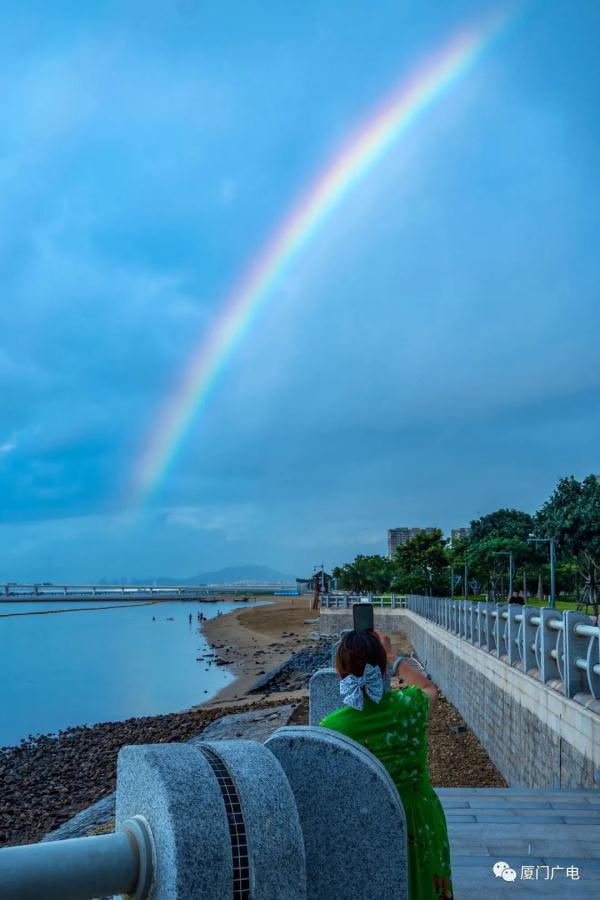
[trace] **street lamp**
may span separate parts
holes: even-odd
[[[552,537],[546,538],[540,538],[530,534],[528,539],[528,543],[548,543],[550,550],[550,605],[553,609],[556,605],[555,572],[556,539]]]
[[[513,573],[514,569],[513,560],[513,551],[511,550],[509,551],[502,551],[494,552],[493,556],[509,556],[509,598],[513,595]]]
[[[321,579],[320,577],[321,585],[321,593],[322,595],[325,591],[324,565],[324,562],[319,565],[313,566],[313,572],[320,571]]]

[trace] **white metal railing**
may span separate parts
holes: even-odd
[[[560,611],[554,608],[512,604],[468,601],[455,599],[409,595],[406,599],[406,608],[502,659],[509,665],[516,665],[545,684],[551,681],[557,682],[554,686],[563,691],[567,697],[577,699],[580,694],[600,700],[600,628],[589,616],[574,610]],[[581,696],[582,703],[587,697]]]
[[[385,608],[404,608],[406,605],[406,596],[397,594],[386,595],[364,594],[355,594],[339,591],[335,591],[327,594],[322,594],[320,599],[322,608],[340,609],[349,609],[355,604],[361,602],[369,602],[378,607]]]

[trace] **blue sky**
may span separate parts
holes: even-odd
[[[295,574],[342,562],[359,552],[383,552],[388,526],[432,524],[448,529],[500,506],[539,508],[561,475],[599,471],[598,346],[600,106],[600,8],[591,0],[529,2],[468,75],[355,190],[279,285],[211,394],[160,489],[145,505],[133,509],[126,499],[135,463],[194,348],[214,321],[231,287],[268,239],[292,202],[389,91],[460,30],[503,4],[428,0],[361,2],[180,2],[136,3],[27,3],[0,11],[0,285],[0,580],[82,580],[116,576],[188,575],[230,564],[258,562]]]

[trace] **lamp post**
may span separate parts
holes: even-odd
[[[430,566],[426,566],[427,575],[429,583],[429,596],[432,597],[432,567]]]
[[[556,604],[555,568],[556,546],[556,540],[554,537],[542,538],[535,537],[533,534],[529,534],[528,543],[548,543],[550,552],[550,607],[555,608]]]
[[[313,566],[313,571],[315,572],[320,571],[321,593],[322,595],[325,591],[324,565],[324,562],[319,565]]]
[[[509,556],[509,599],[513,592],[513,574],[514,570],[513,555],[513,550],[509,551],[500,551],[492,553],[495,556]]]
[[[464,598],[465,602],[468,601],[468,579],[469,571],[467,562],[465,562],[464,567]]]

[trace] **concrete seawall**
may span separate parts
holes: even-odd
[[[491,759],[512,786],[564,788],[600,788],[600,716],[495,656],[409,610],[375,609],[375,626],[387,632],[401,631],[405,633],[430,676],[460,713],[486,749]],[[351,610],[321,609],[320,633],[331,635],[353,626]]]

